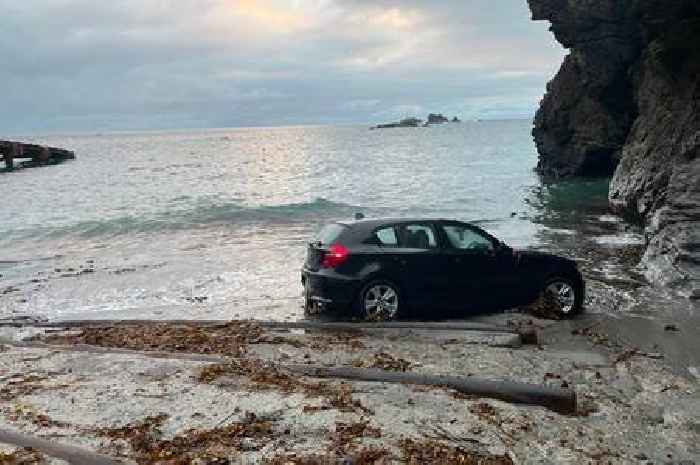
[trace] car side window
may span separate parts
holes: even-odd
[[[395,229],[392,227],[387,227],[378,230],[374,233],[372,238],[372,243],[383,246],[388,247],[396,247],[398,244],[398,240]]]
[[[494,245],[490,238],[484,235],[478,231],[468,227],[459,225],[445,225],[443,227],[446,236],[451,247],[461,250],[477,252],[494,252]]]
[[[408,224],[400,226],[400,245],[405,248],[422,249],[428,249],[437,248],[437,242],[435,232],[431,226],[419,224]]]

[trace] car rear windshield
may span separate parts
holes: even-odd
[[[329,245],[336,241],[341,234],[341,233],[348,227],[337,223],[333,223],[335,224],[330,224],[323,227],[316,237],[315,240],[323,245]]]

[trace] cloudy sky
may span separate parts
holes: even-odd
[[[0,48],[3,109],[0,113],[0,133],[85,130],[184,128],[331,123],[373,123],[435,111],[468,118],[530,117],[564,54],[547,30],[548,24],[531,22],[525,0],[112,0],[0,0],[3,21],[0,30]]]

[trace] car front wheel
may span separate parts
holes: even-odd
[[[362,316],[369,321],[387,321],[396,319],[399,314],[401,301],[399,292],[396,286],[386,281],[374,281],[365,286],[360,295],[360,301]]]
[[[583,305],[583,291],[580,286],[570,279],[565,277],[556,277],[549,279],[545,285],[544,293],[552,300],[561,316],[566,318],[571,317],[581,312]]]

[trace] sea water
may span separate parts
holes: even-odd
[[[601,180],[544,184],[533,171],[537,158],[528,120],[451,123],[432,127],[371,130],[366,126],[333,126],[230,129],[28,137],[21,140],[73,149],[78,159],[58,165],[0,174],[0,317],[23,313],[50,318],[300,318],[300,271],[309,238],[326,222],[353,218],[357,212],[369,217],[397,216],[444,217],[475,222],[512,246],[548,248],[558,238],[571,233],[583,212],[606,208],[607,181]]]

